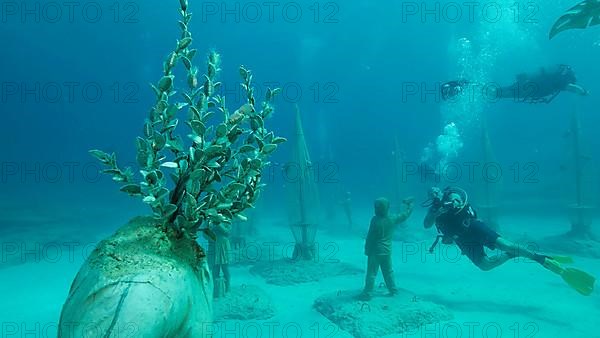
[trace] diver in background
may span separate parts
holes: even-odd
[[[559,275],[572,287],[584,295],[590,295],[594,287],[595,278],[585,272],[571,268],[563,268],[559,262],[572,263],[571,259],[567,257],[554,257],[538,254],[524,247],[507,240],[478,219],[475,211],[468,202],[468,197],[465,191],[459,188],[448,187],[443,191],[436,187],[432,187],[429,192],[429,198],[422,206],[430,207],[424,220],[424,228],[430,228],[435,224],[440,234],[430,250],[431,253],[440,239],[445,244],[456,243],[461,250],[476,266],[485,271],[498,267],[510,259],[517,257],[525,257],[538,263],[547,269]],[[502,250],[501,254],[491,257],[487,256],[484,247]]]
[[[577,80],[571,66],[560,64],[542,68],[534,73],[525,73],[517,75],[516,80],[513,84],[503,87],[486,86],[484,94],[493,99],[513,99],[518,102],[539,103],[549,103],[562,91],[568,91],[585,97],[589,92],[581,86],[576,84]],[[463,79],[443,83],[441,87],[441,95],[443,100],[447,100],[457,96],[464,92],[473,82]]]
[[[364,290],[358,297],[363,300],[369,300],[374,287],[375,280],[378,270],[381,269],[384,280],[391,296],[395,295],[397,291],[396,285],[394,280],[391,254],[393,233],[399,224],[405,221],[411,214],[413,210],[413,198],[408,198],[402,201],[405,206],[405,211],[398,215],[389,215],[389,201],[385,198],[378,198],[374,203],[374,209],[375,215],[372,217],[365,243],[365,254],[368,258],[367,271]]]

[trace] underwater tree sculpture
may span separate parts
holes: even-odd
[[[600,0],[585,0],[572,7],[554,23],[549,33],[549,39],[551,39],[558,34],[564,31],[572,29],[583,29],[600,24]]]
[[[215,94],[220,84],[217,80],[221,57],[214,51],[210,53],[208,60],[208,71],[204,78],[204,84],[200,86],[196,68],[192,66],[191,60],[197,51],[188,49],[191,42],[191,34],[186,28],[191,15],[184,14],[183,37],[179,42],[178,46],[165,63],[165,74],[156,86],[152,86],[157,96],[157,102],[144,126],[144,137],[137,138],[137,159],[143,178],[139,183],[134,183],[130,168],[122,170],[117,166],[114,154],[109,155],[98,150],[91,150],[92,154],[108,167],[104,172],[112,174],[114,180],[123,184],[120,190],[134,196],[139,196],[152,208],[155,218],[172,226],[182,235],[195,237],[198,231],[206,231],[200,225],[212,222],[230,222],[234,216],[245,219],[240,213],[254,203],[258,197],[262,169],[267,165],[266,159],[284,139],[276,136],[264,128],[264,120],[273,113],[272,101],[278,90],[268,90],[261,111],[257,112],[254,107],[255,101],[250,71],[241,66],[240,71],[248,102],[231,115],[225,106],[225,97]],[[182,94],[186,102],[169,104],[169,98],[175,94],[173,68],[180,59],[188,71],[188,92]],[[191,132],[188,136],[193,143],[186,152],[181,137],[173,135],[178,123],[177,114],[185,108],[189,108],[190,118],[186,122]],[[224,115],[224,121],[215,127],[207,125],[215,110]],[[169,175],[176,185],[172,190],[166,189],[166,176],[162,168],[172,171]],[[243,128],[247,121],[251,129]],[[168,152],[173,159],[167,159]]]
[[[257,111],[250,71],[241,66],[242,86],[246,93],[247,102],[232,113],[226,108],[225,98],[217,93],[219,86],[220,56],[214,51],[209,53],[206,74],[201,77],[193,62],[197,50],[191,49],[192,35],[188,28],[192,15],[188,10],[188,0],[180,0],[182,18],[179,22],[182,33],[175,48],[164,63],[164,74],[153,87],[157,99],[144,125],[143,136],[137,138],[137,160],[142,178],[135,180],[132,168],[120,169],[114,156],[95,149],[90,153],[108,167],[104,172],[112,175],[114,181],[121,183],[121,191],[140,198],[151,207],[154,216],[136,218],[109,238],[101,242],[83,265],[74,281],[61,314],[58,337],[109,336],[125,334],[123,330],[141,337],[202,337],[206,324],[212,321],[212,279],[209,272],[204,251],[196,242],[197,233],[203,232],[211,237],[210,224],[229,223],[235,218],[246,219],[241,213],[256,202],[261,188],[261,176],[268,158],[285,139],[276,136],[265,128],[265,121],[273,112],[272,102],[279,90],[267,89],[265,100]],[[176,84],[175,69],[180,63],[185,68],[187,89],[181,95],[184,102],[174,102]],[[179,115],[188,112],[189,143],[178,134]],[[222,121],[214,124],[212,116],[221,114]]]

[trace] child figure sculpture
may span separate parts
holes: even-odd
[[[364,300],[369,300],[374,287],[375,280],[378,270],[381,269],[386,286],[391,297],[397,293],[396,285],[394,280],[391,255],[393,234],[398,225],[406,220],[411,215],[413,208],[413,198],[404,199],[405,210],[399,215],[389,215],[389,201],[385,198],[378,198],[374,203],[374,208],[375,214],[371,220],[369,229],[365,244],[365,254],[368,258],[367,273],[365,281],[365,286],[360,298]]]

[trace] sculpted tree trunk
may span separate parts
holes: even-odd
[[[59,338],[92,337],[134,337],[201,337],[212,320],[212,281],[204,253],[197,243],[185,237],[180,238],[169,228],[155,223],[152,218],[139,217],[130,222],[111,237],[101,242],[82,267],[74,281],[61,315]]]

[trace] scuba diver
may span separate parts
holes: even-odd
[[[591,294],[594,288],[595,278],[587,273],[573,268],[564,268],[561,264],[572,263],[572,259],[568,257],[553,257],[539,254],[506,239],[478,219],[475,211],[468,202],[468,197],[465,191],[457,187],[449,187],[444,190],[434,187],[429,190],[429,199],[421,205],[429,208],[424,220],[424,228],[430,228],[435,224],[439,233],[429,252],[433,251],[440,240],[445,244],[455,243],[460,249],[463,255],[467,256],[477,267],[484,271],[488,271],[501,265],[512,258],[525,257],[540,264],[547,269],[559,275],[573,288],[580,293],[587,296]],[[493,250],[497,249],[502,252],[494,257],[487,256],[484,247]]]
[[[385,198],[377,198],[374,203],[374,211],[375,215],[372,217],[365,243],[365,254],[368,258],[365,282],[365,286],[358,298],[362,300],[370,300],[374,287],[375,279],[379,269],[381,269],[384,280],[390,296],[394,296],[398,291],[394,280],[391,253],[393,234],[399,224],[409,218],[413,210],[413,198],[408,198],[403,200],[403,204],[406,209],[401,214],[393,215],[389,214],[389,201]]]
[[[542,68],[534,73],[524,73],[517,75],[516,80],[513,84],[504,87],[488,85],[483,86],[482,90],[485,96],[494,99],[513,99],[518,102],[537,103],[550,103],[561,91],[568,91],[585,97],[589,92],[581,86],[577,84],[575,75],[571,67],[567,65],[560,64]],[[459,79],[442,84],[441,89],[441,96],[443,100],[448,100],[457,96],[464,92],[470,86],[476,85],[476,83],[463,79]]]

